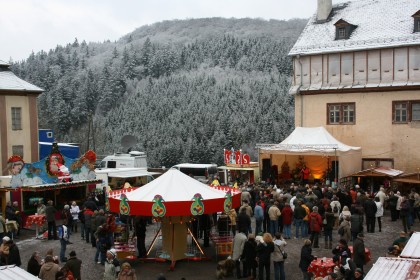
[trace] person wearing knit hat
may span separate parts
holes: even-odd
[[[75,279],[79,280],[82,279],[81,274],[81,272],[82,260],[78,259],[74,250],[73,250],[69,253],[69,257],[67,261],[64,266],[68,268],[72,273]]]
[[[108,250],[106,254],[105,268],[104,273],[104,280],[114,280],[117,278],[118,274],[120,271],[120,264],[117,258],[116,259],[117,253],[116,251],[113,247],[112,249]]]

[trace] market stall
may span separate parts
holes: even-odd
[[[88,151],[80,159],[71,159],[66,157],[61,154],[55,142],[49,156],[37,162],[25,163],[21,157],[16,155],[11,156],[8,161],[8,167],[12,177],[8,186],[2,188],[2,191],[7,191],[10,195],[10,200],[17,201],[24,225],[28,216],[34,214],[40,200],[45,203],[49,200],[53,201],[55,206],[59,209],[71,201],[80,201],[85,199],[90,192],[96,190],[96,184],[103,181],[96,178],[94,170],[94,164],[96,160],[96,154],[92,151]]]
[[[403,171],[398,170],[387,167],[376,167],[368,169],[359,171],[348,176],[348,177],[352,178],[352,184],[357,184],[363,189],[371,193],[378,192],[381,185],[388,189],[392,180],[403,173]]]
[[[266,169],[264,162],[268,162],[268,168],[274,166],[281,167],[282,172],[274,174],[274,179],[280,182],[285,179],[282,175],[287,176],[292,180],[297,181],[301,181],[301,171],[308,166],[308,179],[313,181],[320,180],[338,182],[339,178],[344,177],[359,170],[361,163],[361,148],[347,145],[337,140],[323,127],[297,127],[285,140],[278,144],[258,144],[260,165]],[[285,170],[289,170],[289,174],[283,174],[283,166]]]
[[[222,166],[218,167],[219,173],[219,180],[221,184],[226,185],[235,185],[235,183],[240,184],[244,182],[248,182],[250,184],[254,184],[254,182],[260,179],[260,173],[259,166],[258,162],[251,162],[249,155],[245,153],[241,150],[236,150],[232,149],[224,149],[224,162],[226,166]]]
[[[201,215],[210,214],[222,211],[227,211],[240,205],[240,192],[231,188],[225,187],[212,187],[204,184],[190,177],[175,169],[171,169],[158,178],[142,187],[135,190],[131,189],[124,189],[110,192],[107,197],[107,204],[111,212],[127,215],[153,216],[161,225],[154,238],[147,252],[148,257],[159,235],[162,234],[162,247],[160,257],[171,261],[171,269],[173,269],[177,260],[185,259],[188,254],[187,247],[187,238],[189,235],[205,259],[204,253],[192,232],[190,228],[192,221]]]
[[[402,174],[395,177],[392,180],[393,185],[396,185],[398,190],[402,193],[408,194],[414,187],[418,193],[420,190],[420,171],[419,171],[415,173]]]
[[[416,259],[398,258],[379,257],[375,263],[369,271],[364,278],[364,280],[376,280],[391,279],[395,280],[412,279],[420,279],[420,260]]]

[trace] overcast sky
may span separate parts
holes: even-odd
[[[19,61],[28,57],[33,50],[36,54],[41,50],[48,51],[56,46],[74,42],[75,37],[80,42],[101,42],[108,39],[112,41],[116,40],[139,27],[164,20],[212,17],[239,18],[249,17],[253,18],[274,19],[309,18],[316,10],[317,0],[161,0],[7,0],[0,0],[0,39],[0,59],[8,62],[11,57],[15,61]]]

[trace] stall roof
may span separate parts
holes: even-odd
[[[420,279],[420,260],[414,259],[395,258],[379,257],[376,262],[365,277],[364,280],[379,280],[388,279],[397,280],[416,279]]]
[[[394,177],[399,175],[403,173],[403,171],[398,170],[386,167],[375,167],[377,168],[373,168],[360,171],[349,176],[356,177],[376,177],[374,176],[381,177],[385,176],[390,177]]]
[[[109,172],[108,177],[121,178],[128,178],[146,176],[150,176],[160,174],[162,174],[157,172],[139,171],[128,171],[126,172],[120,172],[110,173]]]
[[[218,169],[223,170],[241,170],[252,171],[259,168],[258,166],[254,167],[235,167],[225,166],[221,166],[219,167],[218,168]]]
[[[92,180],[85,180],[69,182],[64,182],[49,184],[26,186],[18,187],[23,191],[42,191],[52,189],[62,189],[67,188],[78,187],[82,185],[102,183],[102,179],[96,179]],[[2,188],[10,191],[18,189],[16,188],[6,187],[8,188]]]
[[[400,257],[406,258],[419,259],[420,259],[420,232],[417,232],[412,235],[407,243],[404,248],[400,255]]]
[[[404,183],[416,184],[420,184],[420,177],[419,173],[409,173],[407,174],[403,174],[394,179],[393,181]]]
[[[0,266],[0,279],[11,279],[30,280],[37,279],[39,280],[39,278],[33,275],[21,268],[14,265],[10,265],[8,266]]]

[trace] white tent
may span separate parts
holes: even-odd
[[[278,144],[259,145],[260,160],[270,158],[271,160],[271,165],[275,165],[282,166],[283,162],[287,161],[291,170],[299,160],[299,156],[303,156],[305,164],[309,167],[314,178],[318,179],[322,177],[323,173],[328,167],[332,168],[331,161],[338,161],[338,178],[347,176],[360,170],[361,164],[361,148],[357,147],[349,146],[337,140],[323,127],[297,127],[285,140]]]

